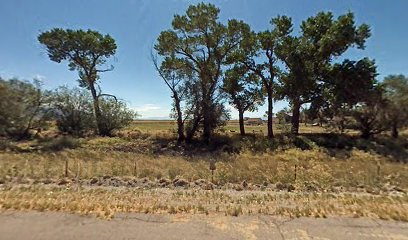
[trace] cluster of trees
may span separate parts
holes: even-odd
[[[350,12],[335,18],[331,12],[320,12],[300,23],[300,33],[294,33],[292,19],[287,16],[278,16],[270,20],[270,29],[258,32],[253,31],[249,25],[240,20],[230,19],[226,24],[218,20],[220,10],[212,4],[199,3],[189,6],[185,14],[174,16],[171,29],[161,32],[154,47],[156,53],[152,57],[157,70],[171,91],[173,102],[173,112],[178,124],[178,142],[189,141],[198,132],[202,132],[202,137],[205,142],[209,142],[212,134],[229,116],[225,106],[227,102],[238,110],[241,134],[245,134],[243,115],[247,111],[253,111],[266,102],[268,107],[267,116],[268,137],[273,139],[273,103],[280,100],[286,100],[290,103],[291,133],[298,134],[302,108],[308,108],[304,111],[312,118],[322,117],[338,123],[339,128],[345,130],[345,119],[353,118],[355,124],[361,131],[364,138],[384,130],[380,125],[390,127],[389,119],[394,118],[393,135],[408,117],[397,115],[392,118],[392,113],[386,110],[396,106],[396,113],[401,106],[397,101],[405,101],[402,86],[407,87],[406,78],[399,76],[402,80],[386,80],[384,84],[378,82],[375,61],[368,58],[357,60],[346,59],[341,62],[336,61],[350,48],[364,49],[366,40],[370,37],[370,28],[367,24],[356,25],[353,13]]]
[[[35,132],[40,132],[50,120],[54,120],[59,130],[64,133],[81,136],[93,132],[103,136],[110,136],[114,130],[124,127],[132,121],[137,115],[133,110],[129,109],[124,101],[118,99],[114,96],[102,92],[98,84],[100,73],[113,70],[113,66],[103,68],[109,58],[115,54],[117,47],[113,38],[108,35],[103,35],[96,31],[70,30],[56,28],[39,34],[38,41],[45,46],[51,60],[57,62],[67,61],[70,71],[78,71],[80,88],[74,88],[60,87],[54,90],[43,90],[39,81],[29,82],[16,79],[6,80],[0,79],[0,135],[21,139],[29,137]]]
[[[189,142],[200,132],[204,141],[208,143],[215,129],[230,119],[226,103],[236,108],[239,114],[240,132],[245,135],[244,112],[254,111],[265,102],[268,106],[267,117],[268,138],[273,138],[273,103],[280,100],[287,100],[291,107],[278,113],[277,118],[291,123],[291,133],[298,134],[300,119],[318,119],[330,122],[337,129],[342,132],[347,128],[353,127],[361,131],[362,137],[366,138],[389,129],[396,138],[400,128],[408,125],[408,79],[401,75],[388,76],[383,82],[378,82],[375,62],[368,58],[337,61],[350,48],[364,49],[366,40],[370,37],[370,28],[367,24],[356,25],[354,15],[350,12],[335,18],[331,12],[320,12],[302,22],[298,33],[294,33],[292,19],[287,16],[278,16],[271,19],[270,29],[256,32],[246,23],[240,20],[232,19],[225,23],[220,22],[218,18],[220,10],[212,4],[199,3],[189,6],[185,14],[174,16],[171,29],[161,32],[152,52],[152,58],[155,68],[171,91],[173,102],[173,115],[177,122],[178,143]],[[44,91],[37,80],[32,83],[15,79],[9,80],[0,80],[0,134],[20,138],[28,137],[34,129],[39,130],[47,120],[54,119],[60,131],[81,136],[91,130],[102,136],[110,136],[112,131],[129,123],[136,115],[124,102],[109,94],[103,93],[99,85],[101,73],[113,70],[113,66],[106,66],[109,58],[114,56],[117,47],[113,37],[90,30],[73,30],[56,28],[39,34],[38,40],[46,49],[50,60],[58,63],[67,62],[69,70],[78,72],[79,88],[70,89],[61,87],[53,91]]]
[[[53,90],[44,90],[41,86],[40,82],[36,80],[32,82],[15,79],[5,80],[0,78],[0,136],[8,137],[20,140],[29,138],[47,128],[54,122],[61,133],[77,136],[82,136],[97,133],[99,129],[96,120],[94,112],[92,97],[88,91],[78,88],[70,88],[63,86]],[[124,101],[113,98],[100,98],[98,103],[100,107],[100,123],[99,127],[102,127],[104,134],[108,136],[112,134],[114,130],[119,129],[127,125],[136,117],[136,113],[127,107]]]

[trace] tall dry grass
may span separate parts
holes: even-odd
[[[67,162],[68,164],[68,177],[77,177],[85,179],[100,176],[133,176],[141,178],[146,177],[151,179],[164,178],[172,179],[179,177],[192,181],[199,179],[211,179],[211,172],[209,168],[210,161],[216,160],[216,169],[214,175],[214,180],[217,184],[238,183],[245,181],[256,184],[273,183],[281,182],[301,185],[313,183],[321,187],[328,188],[332,186],[356,186],[360,185],[375,186],[390,184],[404,188],[408,188],[408,168],[406,164],[390,162],[387,158],[374,153],[370,153],[355,149],[351,151],[340,151],[334,156],[321,149],[304,150],[292,149],[270,153],[254,154],[249,152],[235,155],[223,154],[187,157],[162,155],[142,154],[127,152],[115,151],[105,152],[80,148],[81,149],[68,149],[58,152],[26,153],[0,153],[0,178],[12,177],[31,178],[35,179],[42,178],[61,178],[65,176]]]
[[[380,196],[357,194],[303,193],[238,192],[187,190],[171,191],[164,189],[145,190],[125,189],[104,189],[100,188],[86,189],[79,191],[69,188],[50,188],[38,186],[3,189],[0,193],[0,211],[11,209],[19,210],[57,211],[91,215],[95,215],[102,218],[111,218],[119,212],[157,213],[172,214],[180,213],[195,214],[219,214],[236,216],[241,215],[265,214],[292,217],[327,217],[332,216],[365,217],[396,220],[401,221],[408,221],[408,215],[407,196]]]

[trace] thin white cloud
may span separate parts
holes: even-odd
[[[141,113],[145,112],[149,112],[154,110],[158,110],[162,108],[161,107],[157,105],[153,104],[144,104],[144,105],[133,108],[138,112],[142,112]]]
[[[45,82],[43,81],[47,78],[43,75],[39,74],[34,74],[32,77],[33,79],[38,80],[42,82]]]
[[[137,113],[141,115],[140,118],[143,119],[169,119],[170,109],[165,107],[160,106],[155,104],[142,104],[144,105],[137,106],[133,108]]]

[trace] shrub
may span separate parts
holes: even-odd
[[[40,129],[45,126],[46,98],[44,93],[41,88],[39,81],[29,82],[16,79],[6,80],[0,79],[0,135],[21,139],[30,137],[31,131]]]
[[[64,86],[60,87],[53,92],[51,97],[52,101],[52,113],[53,117],[56,121],[56,125],[61,132],[66,133],[73,135],[81,136],[95,128],[95,122],[93,113],[92,100],[91,96],[87,91],[76,88],[70,89]]]
[[[137,114],[136,112],[128,108],[125,102],[123,101],[112,98],[104,99],[100,98],[101,122],[103,135],[112,136],[113,131],[120,129],[128,125],[136,118]]]
[[[293,143],[296,147],[301,149],[302,150],[310,150],[314,148],[315,148],[315,146],[314,142],[307,138],[302,136],[295,136],[293,140]]]
[[[0,151],[4,151],[13,149],[14,147],[9,141],[0,139]]]

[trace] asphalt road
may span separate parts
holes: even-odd
[[[270,216],[241,216],[237,217],[193,215],[160,215],[132,214],[120,215],[111,220],[103,220],[92,217],[82,217],[77,215],[62,213],[40,212],[21,212],[7,211],[0,214],[0,240],[17,239],[39,239],[43,240],[50,239],[85,239],[89,240],[96,239],[124,239],[128,240],[141,239],[260,239],[385,239],[408,239],[408,223],[389,221],[383,221],[364,218],[329,218],[325,219],[305,218],[290,219]]]

